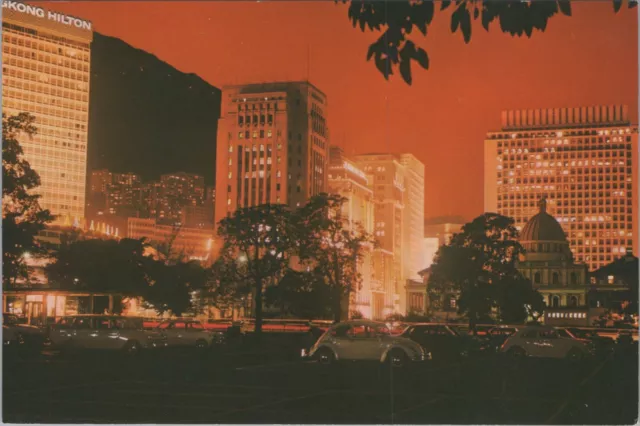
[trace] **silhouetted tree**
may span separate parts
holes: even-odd
[[[331,307],[334,321],[341,321],[343,316],[342,304],[351,292],[359,289],[362,279],[361,275],[358,270],[358,264],[367,245],[373,246],[374,239],[368,234],[360,224],[351,222],[342,216],[342,208],[346,198],[337,195],[320,194],[311,198],[307,204],[296,211],[294,219],[298,245],[297,252],[302,264],[306,265],[310,272],[316,279],[329,287],[331,298]]]
[[[45,268],[49,280],[65,289],[92,292],[117,293],[127,296],[143,297],[144,301],[160,314],[169,311],[179,316],[191,307],[191,292],[201,290],[206,280],[206,271],[196,262],[179,262],[169,265],[163,260],[156,260],[144,254],[146,244],[143,240],[125,239],[118,240],[108,240],[98,239],[78,240],[67,244],[63,244],[57,254],[56,260]]]
[[[377,41],[370,45],[367,55],[367,61],[373,57],[377,68],[387,80],[393,73],[393,69],[397,66],[404,81],[411,85],[411,60],[416,61],[423,69],[428,69],[430,64],[427,52],[409,39],[414,27],[423,35],[427,35],[428,28],[435,16],[444,14],[446,9],[452,9],[450,26],[451,32],[461,32],[465,43],[470,43],[473,21],[480,20],[483,28],[488,31],[492,22],[497,21],[501,31],[512,35],[532,37],[534,30],[544,31],[550,18],[559,13],[571,17],[571,2],[567,0],[537,0],[519,1],[497,0],[443,0],[439,2],[427,0],[398,0],[390,1],[368,0],[351,0],[348,12],[348,16],[354,27],[359,26],[363,32],[367,28],[372,31],[383,32]],[[613,0],[614,11],[618,12],[622,5],[622,0]],[[628,4],[629,8],[635,7],[638,2],[629,0]]]
[[[143,295],[144,300],[160,314],[168,311],[175,315],[180,316],[192,307],[193,293],[203,289],[207,280],[207,273],[197,261],[183,262],[178,262],[168,265],[163,261],[151,259],[147,257],[145,266],[149,280],[149,286],[145,288]]]
[[[284,275],[289,259],[288,253],[292,250],[291,229],[291,213],[286,205],[270,205],[266,204],[253,207],[239,209],[230,216],[221,220],[218,229],[218,235],[224,242],[219,256],[227,262],[238,262],[236,267],[228,268],[241,276],[241,282],[252,282],[255,320],[255,332],[259,335],[262,330],[263,308],[263,292],[266,285],[274,284]]]
[[[277,284],[268,288],[265,293],[265,300],[268,305],[280,307],[282,314],[292,315],[298,318],[313,319],[323,319],[331,317],[331,295],[328,287],[323,281],[317,280],[315,275],[310,273],[288,270],[282,278]]]
[[[35,238],[39,231],[43,230],[48,222],[52,221],[53,217],[48,210],[43,210],[39,204],[40,195],[34,194],[33,190],[40,185],[40,178],[38,174],[23,157],[23,150],[19,143],[18,138],[21,134],[30,138],[36,133],[35,118],[27,113],[21,113],[16,116],[7,117],[3,112],[2,127],[2,200],[3,277],[3,283],[12,284],[20,277],[27,278],[28,273],[25,261],[27,254],[34,256],[40,256],[45,252]]]
[[[100,292],[115,292],[131,296],[140,296],[144,294],[149,284],[147,267],[149,259],[143,255],[145,244],[142,240],[126,239],[114,240],[90,239],[76,241],[69,244],[62,245],[55,261],[47,266],[45,270],[49,279],[63,288]]]
[[[429,278],[429,287],[451,283],[460,293],[458,304],[458,312],[468,318],[471,329],[475,331],[475,326],[480,320],[489,316],[493,307],[497,308],[502,319],[517,320],[526,318],[528,306],[541,312],[542,300],[539,294],[531,288],[531,284],[516,268],[518,256],[524,251],[518,241],[518,233],[512,218],[492,213],[486,213],[464,225],[460,233],[454,235],[449,244],[441,246],[436,254]]]

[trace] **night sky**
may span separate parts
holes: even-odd
[[[332,142],[343,146],[348,153],[379,151],[414,153],[426,166],[426,216],[459,215],[469,219],[483,211],[483,141],[486,131],[500,126],[500,110],[514,108],[564,107],[622,103],[629,105],[633,120],[637,122],[638,29],[637,9],[627,10],[626,6],[616,15],[610,1],[573,4],[573,17],[553,16],[544,33],[536,32],[531,39],[513,37],[500,31],[496,22],[487,34],[478,22],[474,24],[471,43],[465,46],[460,33],[450,34],[449,25],[452,8],[436,15],[426,37],[414,31],[413,40],[428,51],[431,66],[428,72],[413,66],[414,85],[408,87],[397,74],[387,83],[372,62],[366,62],[367,48],[380,34],[353,29],[347,17],[347,6],[330,2],[153,2],[132,2],[38,3],[44,7],[91,20],[96,31],[120,38],[133,46],[152,53],[181,71],[195,73],[214,86],[257,81],[309,79],[327,94],[329,101],[329,125]]]

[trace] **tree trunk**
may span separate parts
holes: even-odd
[[[263,306],[262,289],[263,285],[261,279],[257,279],[255,287],[255,297],[254,301],[255,305],[255,335],[260,335],[262,331],[262,314]]]
[[[332,300],[332,308],[331,306],[334,322],[335,323],[342,321],[342,304],[341,306],[342,295],[339,287],[334,287],[333,291]]]

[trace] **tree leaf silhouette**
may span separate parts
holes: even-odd
[[[562,13],[567,16],[572,16],[571,9],[571,5],[569,0],[558,0],[558,5]]]
[[[413,46],[411,56],[403,57],[398,55],[400,49],[404,49],[406,35],[411,34],[414,26],[425,36],[435,14],[435,0],[395,0],[391,1],[369,0],[350,0],[348,16],[353,26],[359,26],[362,31],[368,28],[373,31],[384,31],[380,38],[374,43],[370,45],[367,54],[367,61],[374,57],[376,66],[386,79],[393,73],[393,68],[411,60],[417,60],[423,68],[428,69],[429,61],[426,52]],[[466,43],[470,43],[472,31],[471,11],[466,6],[473,5],[473,20],[480,18],[483,28],[488,31],[491,23],[497,19],[501,31],[512,35],[532,37],[535,30],[545,31],[550,18],[559,13],[571,17],[571,0],[537,0],[517,1],[495,0],[455,0],[456,9],[450,16],[450,28],[453,33],[460,30]],[[441,0],[440,11],[452,6],[453,0]],[[616,12],[621,9],[622,0],[612,0]],[[401,73],[406,82],[405,74],[410,73],[410,66],[403,65]],[[629,0],[628,8],[637,7],[637,0]]]

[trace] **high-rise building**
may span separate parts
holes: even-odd
[[[24,111],[35,116],[36,135],[31,138],[22,135],[20,142],[24,150],[25,158],[40,175],[41,184],[36,191],[41,194],[40,205],[58,216],[54,224],[79,223],[85,217],[85,200],[90,70],[90,51],[93,34],[90,22],[43,9],[39,7],[8,0],[3,2],[2,19],[3,30],[2,35],[2,103],[3,113],[10,117]]]
[[[417,159],[413,154],[407,153],[399,155],[400,163],[404,166],[405,198],[404,203],[405,207],[403,211],[403,246],[406,251],[403,259],[404,279],[411,279],[420,280],[418,272],[425,268],[422,250],[423,246],[424,226],[424,197],[425,193],[424,180],[425,165]]]
[[[294,208],[305,203],[312,196],[326,191],[326,174],[328,150],[327,98],[319,89],[307,82],[281,82],[277,83],[250,84],[223,88],[222,109],[218,130],[216,166],[216,192],[215,223],[239,208],[269,203],[287,204]]]
[[[488,133],[485,142],[485,161],[484,206],[486,212],[496,212],[514,218],[519,229],[537,212],[537,201],[545,195],[548,201],[547,211],[558,220],[567,236],[575,259],[588,265],[591,270],[599,268],[626,254],[628,247],[637,253],[637,185],[638,179],[637,150],[638,126],[631,124],[626,106],[594,106],[590,107],[543,109],[502,112],[502,129]]]
[[[204,177],[198,175],[182,172],[168,174],[162,175],[160,181],[160,190],[157,194],[157,199],[158,209],[156,217],[159,223],[169,224],[180,223],[183,217],[185,207],[189,206],[194,207],[204,207],[205,192]]]
[[[328,193],[341,195],[347,199],[342,208],[342,217],[347,220],[354,230],[360,229],[373,236],[374,220],[374,208],[372,182],[373,177],[356,166],[354,162],[347,158],[339,147],[331,146],[329,154],[328,175]],[[366,247],[359,261],[359,272],[362,278],[361,287],[351,294],[350,303],[350,310],[358,311],[366,318],[382,319],[384,317],[383,304],[380,305],[378,310],[374,312],[372,304],[375,298],[385,298],[385,291],[389,290],[389,286],[384,285],[385,281],[380,277],[375,276],[373,266],[373,247]],[[387,295],[386,298],[392,300],[392,295]]]
[[[424,239],[423,254],[422,261],[425,269],[431,266],[434,258],[441,245],[449,244],[454,234],[461,231],[463,223],[454,223],[448,222],[448,218],[437,218],[425,221],[424,230]]]
[[[405,201],[405,168],[400,162],[399,158],[393,154],[366,154],[354,156],[354,163],[366,173],[372,175],[373,179],[372,185],[374,198],[374,236],[378,242],[379,251],[374,262],[374,274],[378,277],[383,277],[385,285],[391,287],[384,292],[385,296],[384,301],[378,300],[374,301],[378,310],[381,303],[385,314],[396,312],[401,313],[405,311],[403,286],[405,281],[404,256],[407,252],[407,248],[403,246],[404,215]]]

